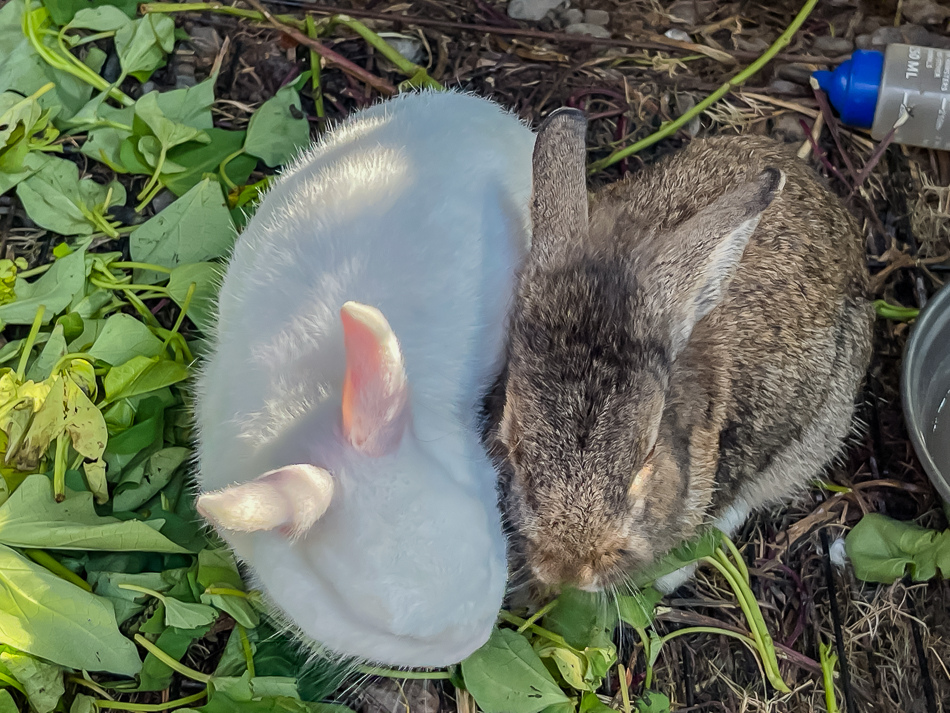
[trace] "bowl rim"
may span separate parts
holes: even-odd
[[[904,350],[901,369],[901,397],[905,426],[916,454],[930,481],[944,500],[950,504],[950,474],[944,475],[939,469],[921,436],[919,409],[909,384],[913,372],[918,369],[920,358],[918,344],[925,334],[932,330],[937,316],[950,309],[950,283],[947,283],[936,292],[921,311],[912,329]]]

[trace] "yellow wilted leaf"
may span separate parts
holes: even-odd
[[[70,361],[64,372],[90,399],[94,401],[97,395],[97,385],[95,371],[93,365],[85,359],[75,358]]]
[[[40,407],[35,413],[31,424],[21,447],[16,454],[16,463],[18,470],[33,471],[52,441],[64,432],[66,424],[65,402],[66,398],[66,381],[58,375],[47,381],[51,383],[48,394]],[[73,385],[77,392],[80,390]]]
[[[108,437],[107,427],[103,415],[79,386],[71,379],[65,379],[65,431],[69,434],[74,449],[86,458],[93,460],[98,460],[104,451]]]
[[[85,473],[88,486],[92,492],[97,503],[102,504],[108,501],[109,497],[108,488],[106,477],[106,463],[100,458],[93,462],[87,462],[83,463],[83,469]]]

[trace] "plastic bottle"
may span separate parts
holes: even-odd
[[[833,71],[819,71],[812,74],[820,88],[828,94],[830,102],[839,113],[843,123],[871,130],[872,138],[880,140],[897,125],[893,139],[896,143],[942,150],[950,150],[950,50],[902,44],[890,44],[883,51],[859,50]]]

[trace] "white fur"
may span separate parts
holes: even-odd
[[[488,101],[461,93],[406,94],[362,112],[340,125],[285,172],[269,192],[237,244],[222,285],[216,341],[198,383],[199,487],[204,492],[246,482],[278,467],[301,463],[328,469],[334,480],[333,498],[325,514],[295,542],[274,531],[221,532],[292,626],[336,653],[395,666],[439,666],[459,661],[487,640],[503,598],[507,576],[504,541],[495,497],[495,474],[476,436],[477,402],[502,364],[504,325],[516,269],[527,249],[533,134],[519,120]],[[380,309],[400,341],[410,392],[411,422],[395,454],[374,459],[356,452],[342,437],[340,426],[345,357],[340,307],[350,299]]]

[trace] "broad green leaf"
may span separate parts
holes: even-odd
[[[220,180],[219,167],[225,159],[235,156],[226,163],[225,172],[231,182],[237,185],[243,185],[257,165],[257,159],[245,153],[233,156],[242,149],[247,132],[210,128],[204,130],[211,141],[207,144],[192,142],[177,146],[168,152],[168,159],[184,167],[183,171],[162,176],[162,182],[176,195],[181,196],[202,180],[206,174],[214,174],[215,180]]]
[[[6,689],[0,689],[0,713],[19,713],[18,708],[13,698]]]
[[[103,382],[107,398],[110,402],[154,391],[181,381],[189,377],[190,373],[186,366],[160,357],[147,358],[143,356],[137,356],[122,364],[112,368],[106,375]]]
[[[197,582],[204,589],[215,587],[246,591],[230,550],[223,549],[204,549],[199,553],[198,562]],[[259,615],[250,600],[246,597],[224,594],[212,594],[202,593],[200,599],[204,603],[213,605],[229,614],[239,623],[248,628],[257,627],[260,621]]]
[[[63,356],[69,352],[62,325],[56,324],[53,329],[40,355],[35,359],[28,369],[26,375],[27,380],[41,381],[51,377],[51,371]]]
[[[59,132],[50,124],[51,110],[44,111],[36,99],[32,97],[24,97],[14,92],[1,92],[0,97],[0,172],[9,173],[19,173],[29,168],[23,164],[30,151],[46,147],[54,141]]]
[[[574,713],[577,709],[575,703],[571,698],[567,701],[549,706],[542,710],[541,713]]]
[[[913,581],[920,582],[933,579],[939,571],[941,578],[950,579],[950,530],[940,532],[919,527],[911,523],[895,520],[877,513],[871,513],[864,516],[845,538],[846,552],[854,567],[856,576],[865,581],[889,584],[903,577],[908,568]]]
[[[105,671],[120,675],[135,675],[141,666],[134,644],[119,632],[111,605],[106,601],[77,587],[18,554],[10,548],[0,545],[0,640],[29,654],[69,668],[92,671]]]
[[[166,116],[160,105],[158,92],[150,92],[136,102],[133,125],[134,132],[140,136],[148,135],[142,130],[147,127],[161,146],[168,150],[175,146],[191,141],[198,141],[206,143],[211,139],[201,130]]]
[[[649,691],[644,696],[637,700],[635,709],[636,713],[670,713],[671,707],[671,703],[669,699],[665,694],[653,691]]]
[[[206,130],[213,128],[213,121],[210,109],[214,101],[214,85],[218,75],[213,75],[192,87],[157,93],[157,105],[166,118],[197,129]]]
[[[23,181],[29,178],[41,170],[50,162],[55,158],[45,153],[31,151],[24,159],[22,169],[17,172],[12,172],[0,171],[0,195],[2,195]]]
[[[90,12],[95,12],[94,8],[111,11],[117,9],[123,13],[127,20],[136,17],[137,0],[43,0],[45,6],[49,12],[53,22],[61,26],[70,23],[74,26],[81,27],[86,27],[90,29],[103,30],[108,28],[94,25],[71,23],[74,18]]]
[[[56,665],[44,662],[26,654],[5,651],[0,653],[0,661],[20,683],[24,688],[31,707],[38,713],[50,713],[55,709],[58,702],[65,692],[62,668]]]
[[[86,29],[98,32],[113,32],[131,24],[134,14],[130,15],[123,11],[108,0],[99,0],[98,5],[96,0],[75,0],[74,3],[78,11],[74,11],[72,17],[57,24],[68,25],[72,29]],[[56,0],[43,0],[55,22],[57,18],[50,5],[51,1],[56,5]]]
[[[55,503],[50,481],[44,474],[35,474],[28,477],[0,508],[0,543],[14,547],[46,549],[81,550],[134,551],[181,553],[187,552],[144,522],[134,520],[122,521],[112,517],[100,517],[94,511],[92,493],[74,493],[61,503]]]
[[[217,617],[217,613],[213,607],[198,603],[182,602],[172,597],[166,597],[164,601],[166,622],[167,626],[183,629],[193,629],[213,623]]]
[[[174,49],[174,22],[169,16],[162,14],[148,14],[118,29],[115,37],[115,45],[123,72],[133,76],[144,82],[153,71],[165,64],[165,56]]]
[[[130,235],[129,241],[132,260],[174,268],[181,264],[203,262],[229,254],[234,242],[236,234],[220,185],[206,178],[165,209],[145,223]],[[149,279],[146,272],[145,277],[135,279]]]
[[[194,283],[195,289],[188,306],[187,315],[203,333],[210,334],[214,323],[216,297],[222,275],[222,268],[214,263],[200,262],[182,265],[174,269],[170,277],[167,287],[169,295],[180,307],[184,306],[190,287]]]
[[[486,644],[461,663],[462,672],[467,690],[472,694],[479,707],[486,713],[536,713],[551,705],[565,702],[569,699],[560,689],[526,639],[513,630],[496,628]]]
[[[76,163],[63,159],[54,159],[47,162],[42,169],[17,185],[17,194],[30,218],[40,226],[63,235],[89,235],[100,230],[99,226],[89,218],[89,213],[96,209],[102,210],[115,205],[124,205],[126,201],[125,188],[115,180],[106,187],[88,178],[80,180]]]
[[[98,709],[95,703],[95,699],[91,696],[79,693],[81,694],[76,694],[70,707],[69,713],[97,713]]]
[[[248,153],[261,159],[270,167],[282,166],[298,155],[310,143],[310,133],[309,124],[302,110],[299,94],[292,86],[285,86],[276,93],[274,97],[264,103],[252,116],[248,126],[245,148]]]
[[[595,692],[586,692],[581,699],[579,707],[579,713],[614,713],[612,708],[603,703]]]
[[[90,356],[112,365],[123,365],[136,356],[151,358],[158,356],[162,350],[162,341],[153,334],[151,330],[139,320],[127,314],[120,313],[109,316],[93,345],[88,351]]]
[[[588,667],[585,658],[576,651],[562,647],[554,646],[546,646],[537,651],[540,658],[549,658],[553,660],[565,682],[571,687],[579,691],[586,691],[593,690],[591,685],[586,680]]]
[[[138,508],[168,484],[172,477],[191,454],[191,450],[183,447],[169,447],[157,451],[149,457],[145,464],[142,478],[138,485],[131,487],[126,487],[116,493],[113,499],[113,506],[116,511],[132,511]]]
[[[722,540],[722,534],[718,529],[708,528],[692,540],[676,547],[653,564],[638,572],[630,579],[636,587],[643,587],[654,582],[658,578],[715,553]]]
[[[586,592],[571,588],[565,588],[561,593],[554,608],[544,616],[543,627],[563,636],[570,646],[581,650],[589,646],[604,646],[610,643],[609,635],[613,631],[616,621],[616,611],[602,594]]]
[[[50,269],[32,283],[18,277],[15,288],[18,299],[14,302],[0,306],[0,321],[9,324],[32,324],[40,304],[46,307],[43,317],[43,323],[48,324],[56,315],[70,304],[74,295],[83,290],[87,272],[84,258],[85,244],[73,253],[55,261]]]
[[[87,579],[92,586],[94,593],[111,601],[115,610],[117,622],[120,626],[131,617],[143,611],[150,598],[149,594],[121,588],[120,584],[129,584],[163,593],[172,586],[172,582],[168,581],[163,573],[157,572],[130,573],[97,571],[89,573]]]
[[[13,90],[25,96],[31,95],[47,83],[53,82],[55,87],[38,99],[44,109],[59,108],[56,122],[69,118],[87,102],[92,92],[91,85],[50,65],[37,53],[23,33],[23,17],[26,4],[23,0],[13,0],[0,7],[0,91]],[[41,31],[50,27],[46,9],[40,6],[37,1],[30,5]],[[43,40],[47,47],[55,48],[56,40],[54,32],[52,36],[45,36]],[[86,63],[92,65],[91,59],[87,54]],[[90,49],[90,54],[98,56],[101,52],[93,53]]]
[[[662,593],[652,587],[648,586],[641,589],[636,595],[620,595],[616,598],[619,611],[619,615],[622,620],[635,628],[645,629],[652,624],[655,616],[655,607],[662,597]]]

